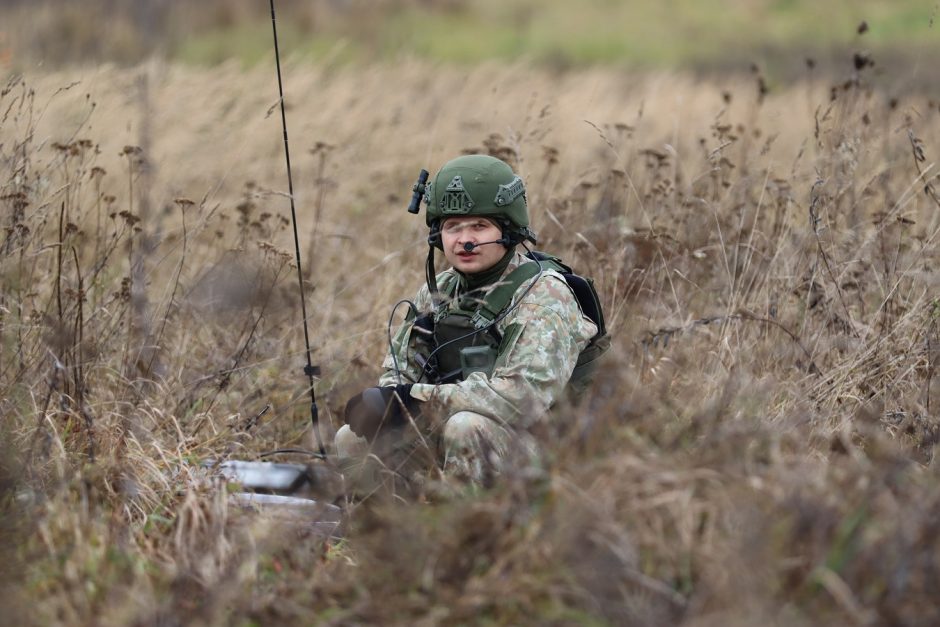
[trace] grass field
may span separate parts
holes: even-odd
[[[434,468],[396,499],[382,493],[353,508],[345,539],[331,544],[230,506],[226,486],[203,479],[201,460],[252,457],[279,447],[312,447],[300,317],[275,77],[270,65],[229,61],[213,67],[155,60],[127,67],[108,64],[7,73],[0,91],[0,403],[3,433],[0,460],[0,598],[9,624],[285,624],[700,625],[935,624],[940,620],[937,462],[940,343],[938,155],[940,104],[929,88],[900,90],[848,54],[829,76],[815,75],[771,89],[761,71],[715,75],[596,66],[569,71],[523,59],[451,65],[404,56],[394,64],[291,60],[283,67],[300,234],[323,435],[328,442],[348,397],[377,378],[391,305],[420,286],[426,249],[423,222],[404,211],[416,173],[470,149],[502,155],[524,176],[539,244],[596,280],[614,342],[589,400],[530,430],[546,454],[538,469],[518,461],[495,488],[457,499],[439,499]]]
[[[880,623],[928,624],[936,619],[937,421],[937,200],[934,180],[937,104],[918,96],[896,102],[860,81],[836,88],[808,82],[761,98],[757,78],[707,82],[679,74],[630,75],[600,69],[561,76],[522,64],[440,72],[415,61],[395,68],[327,68],[295,63],[285,67],[314,356],[325,372],[317,386],[327,440],[346,398],[377,375],[389,305],[421,284],[423,227],[403,210],[418,167],[434,168],[464,149],[488,150],[509,158],[528,181],[533,217],[543,245],[597,280],[615,342],[589,404],[560,411],[535,433],[548,453],[541,472],[508,473],[500,487],[469,499],[417,507],[377,498],[356,510],[346,541],[330,546],[266,526],[227,507],[221,488],[194,483],[200,459],[249,456],[281,446],[312,446],[302,373],[302,339],[289,233],[274,76],[228,64],[210,71],[157,63],[126,70],[105,67],[11,79],[3,91],[2,151],[4,220],[0,379],[5,432],[4,499],[6,607],[39,624],[438,622],[624,624]],[[254,428],[245,425],[267,405],[272,407]]]

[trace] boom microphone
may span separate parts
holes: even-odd
[[[507,246],[511,243],[509,239],[504,236],[497,240],[492,241],[488,242],[478,243],[466,242],[463,246],[464,251],[468,252],[472,252],[476,248],[484,245],[491,244],[499,244]]]

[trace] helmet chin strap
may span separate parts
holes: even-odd
[[[437,285],[437,280],[435,266],[435,247],[429,243],[428,255],[426,261],[426,280],[432,302],[434,312],[438,311],[440,307],[442,299],[441,299]]]

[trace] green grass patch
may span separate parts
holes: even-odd
[[[264,23],[245,23],[213,30],[187,39],[179,43],[172,54],[179,60],[189,64],[209,66],[235,59],[247,68],[254,65],[273,55],[273,38],[270,22]],[[307,33],[288,22],[279,21],[278,28],[279,45],[282,53],[314,60],[329,58],[339,61],[353,61],[364,53],[363,47],[341,36],[323,33]]]
[[[456,8],[407,9],[381,14],[350,11],[318,24],[291,19],[289,14],[277,21],[282,52],[314,59],[355,60],[393,60],[404,55],[450,63],[473,64],[486,60],[532,59],[558,65],[623,64],[664,68],[743,65],[759,51],[813,51],[849,48],[903,48],[906,44],[933,45],[938,41],[932,23],[936,9],[914,0],[816,3],[805,0],[768,0],[747,2],[742,0],[677,0],[668,4],[652,2],[635,3],[601,0],[572,3],[559,0],[504,2],[484,0]],[[179,45],[175,55],[187,62],[210,65],[233,57],[250,66],[272,51],[270,22],[265,20],[219,28],[191,37]],[[869,25],[866,33],[856,32],[863,20]]]

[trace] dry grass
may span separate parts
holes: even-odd
[[[432,169],[464,149],[487,150],[512,161],[528,181],[533,217],[543,245],[597,280],[615,340],[590,401],[531,429],[547,453],[539,469],[521,463],[491,492],[420,506],[375,497],[356,509],[345,541],[332,545],[230,510],[223,487],[199,480],[199,460],[230,455],[249,457],[279,446],[311,446],[296,281],[292,261],[274,75],[225,66],[206,72],[153,63],[130,70],[102,68],[8,79],[0,99],[0,274],[0,402],[7,453],[2,458],[3,589],[11,614],[39,624],[470,623],[509,624],[934,624],[937,620],[939,493],[933,456],[938,438],[938,203],[935,178],[937,104],[915,95],[898,101],[867,85],[866,69],[839,87],[811,83],[764,95],[756,75],[706,82],[682,75],[629,76],[605,70],[553,75],[524,66],[447,70],[418,64],[357,68],[288,64],[284,73],[315,357],[325,373],[316,388],[327,439],[347,396],[377,376],[389,306],[421,284],[424,228],[404,211],[418,167]]]

